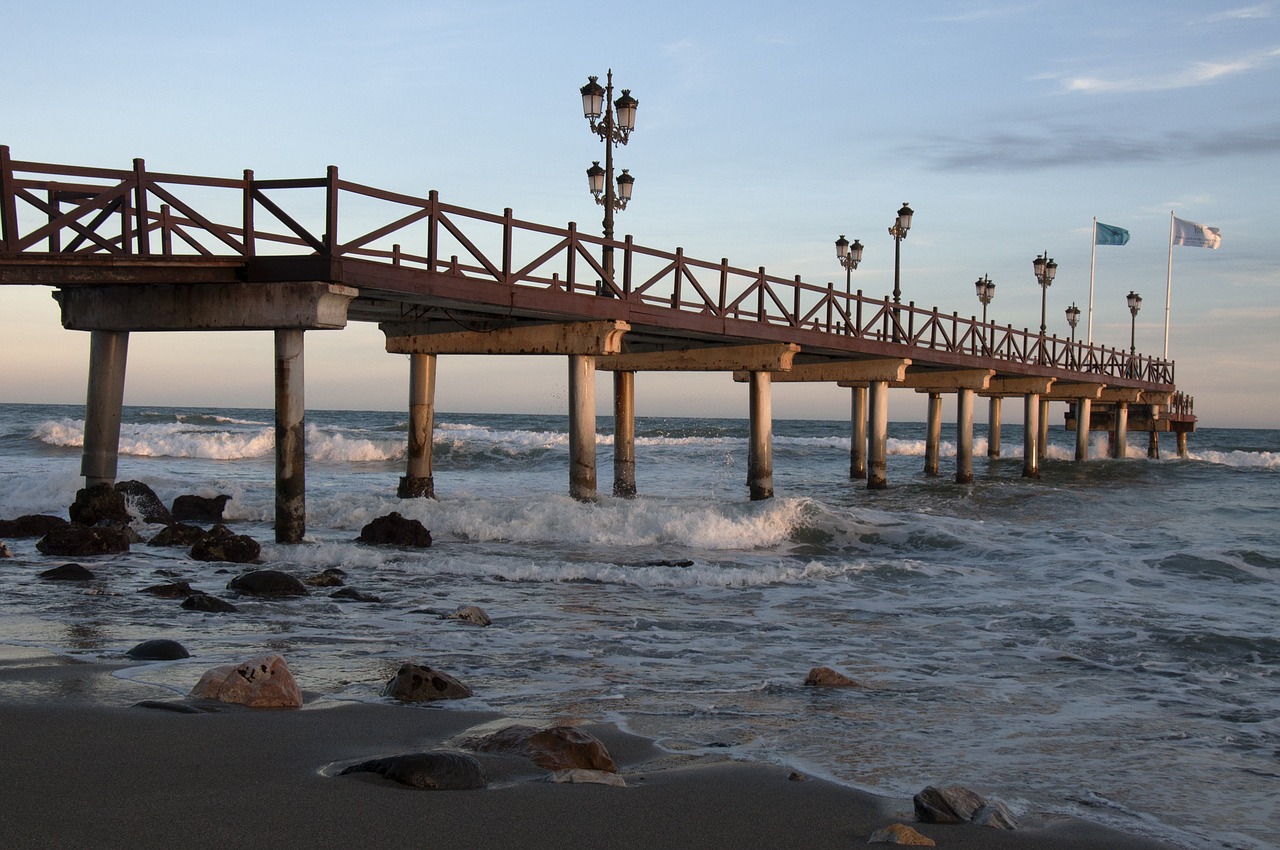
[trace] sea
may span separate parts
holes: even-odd
[[[412,710],[488,709],[535,723],[567,718],[612,722],[671,751],[773,763],[880,794],[907,798],[929,785],[960,784],[1005,802],[1021,817],[1068,814],[1188,848],[1280,848],[1280,431],[1203,427],[1190,437],[1186,459],[1166,434],[1159,459],[1147,458],[1146,434],[1132,433],[1125,459],[1105,459],[1105,435],[1095,435],[1090,461],[1074,462],[1074,435],[1053,422],[1039,480],[1022,478],[1020,426],[1004,424],[1002,458],[988,459],[985,425],[976,426],[973,484],[954,484],[954,443],[943,442],[941,476],[924,475],[924,424],[890,423],[887,490],[873,491],[849,477],[850,427],[848,421],[774,421],[774,499],[751,502],[746,482],[749,423],[739,419],[637,418],[636,499],[612,498],[612,420],[599,419],[599,500],[575,502],[568,493],[568,421],[564,416],[437,413],[433,455],[436,499],[400,500],[394,492],[406,465],[407,415],[394,412],[308,410],[305,543],[274,543],[274,418],[271,410],[137,407],[124,409],[118,479],[144,481],[167,504],[180,494],[228,494],[227,524],[262,543],[262,566],[306,577],[334,567],[377,602],[340,601],[318,587],[306,598],[262,602],[235,596],[226,583],[243,566],[193,561],[183,550],[136,544],[127,554],[81,561],[99,574],[88,586],[41,581],[36,573],[68,559],[39,555],[34,540],[8,540],[14,558],[0,563],[0,644],[40,647],[76,659],[118,662],[142,639],[175,638],[192,652],[190,660],[133,664],[115,675],[185,695],[206,668],[267,651],[282,652],[305,691],[333,701],[379,701],[382,686],[405,660],[428,664],[470,684],[474,698]],[[65,513],[81,486],[82,406],[0,404],[0,518]],[[429,550],[384,549],[355,542],[366,522],[394,511],[424,523],[434,538]],[[138,590],[174,579],[235,603],[238,614],[203,614]],[[820,665],[857,680],[855,688],[814,688],[802,683]],[[484,629],[445,615],[478,604],[493,620]]]

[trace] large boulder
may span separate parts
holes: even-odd
[[[215,526],[192,545],[190,556],[194,559],[204,561],[222,561],[236,563],[250,563],[256,561],[261,553],[261,545],[248,535],[237,535],[225,526],[220,524]]]
[[[71,522],[87,526],[92,526],[104,521],[127,524],[133,519],[126,508],[124,496],[117,492],[110,483],[103,482],[89,487],[78,490],[74,501],[68,510]]]
[[[191,547],[202,539],[208,532],[200,526],[180,523],[173,523],[168,525],[149,540],[148,544],[154,546],[170,546]]]
[[[247,595],[271,597],[288,596],[306,596],[309,592],[305,585],[295,576],[281,571],[268,569],[251,571],[235,577],[228,583],[227,588]]]
[[[7,538],[12,539],[21,538],[42,537],[51,530],[68,524],[68,520],[61,517],[49,515],[24,515],[12,520],[0,520],[0,538]]]
[[[237,665],[221,665],[206,672],[188,695],[197,699],[209,699],[257,708],[298,708],[303,704],[302,694],[283,657],[278,654],[271,653],[257,656]]]
[[[179,522],[189,521],[218,523],[223,521],[223,513],[227,501],[232,498],[228,495],[219,495],[212,497],[204,497],[196,495],[181,495],[176,497],[172,505],[171,513],[174,521]]]
[[[448,752],[429,752],[398,755],[371,760],[344,768],[339,775],[346,775],[362,772],[376,773],[390,780],[416,788],[430,790],[466,790],[484,788],[487,784],[487,778],[482,766],[475,758],[465,754]]]
[[[144,522],[151,524],[163,524],[168,525],[174,522],[171,512],[156,495],[150,487],[141,481],[132,480],[115,483],[114,490],[123,497],[126,509],[130,509]]]
[[[36,547],[41,554],[69,557],[81,557],[120,553],[129,551],[129,538],[121,529],[106,527],[88,527],[74,522],[52,529],[37,542]]]
[[[526,757],[542,768],[552,771],[575,769],[595,770],[616,773],[619,769],[602,742],[589,733],[577,727],[560,725],[542,729],[521,725],[512,725],[490,735],[468,741],[469,748],[483,752],[507,753]]]
[[[406,663],[399,668],[397,674],[384,686],[383,695],[407,702],[429,701],[447,699],[460,699],[472,696],[473,692],[471,688],[450,675],[425,665]]]
[[[955,785],[941,787],[929,786],[914,797],[913,804],[918,820],[927,823],[950,824],[973,823],[1003,829],[1017,829],[1017,824],[1012,814],[1002,802],[989,801],[978,794],[962,786]]]
[[[125,653],[127,657],[137,660],[176,660],[190,657],[189,653],[181,643],[170,639],[153,639],[139,643]]]
[[[67,563],[44,571],[39,574],[41,579],[56,581],[89,581],[97,578],[94,573],[81,565],[76,563]]]
[[[362,528],[358,541],[369,544],[424,548],[432,545],[431,533],[417,519],[407,519],[397,512],[393,512],[388,515],[376,518]]]

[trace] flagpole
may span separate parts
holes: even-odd
[[[1172,253],[1174,234],[1174,211],[1171,210],[1169,242],[1168,253],[1168,264],[1165,311],[1164,342],[1164,359],[1168,359],[1170,317]]]
[[[1094,274],[1096,254],[1097,217],[1093,216],[1093,234],[1091,250],[1090,281],[1088,309],[1087,336],[1087,344],[1092,345],[1092,325],[1094,294]]]

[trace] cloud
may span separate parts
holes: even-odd
[[[1210,23],[1217,23],[1230,20],[1252,19],[1272,17],[1271,4],[1261,4],[1253,6],[1223,11],[1209,16],[1205,20]]]
[[[1040,7],[1043,3],[1023,3],[986,6],[963,11],[929,17],[924,20],[933,23],[953,23],[982,22],[998,19],[1021,16]]]
[[[971,139],[946,139],[931,146],[923,145],[929,167],[936,170],[1007,171],[1027,171],[1087,164],[1096,166],[1170,162],[1189,162],[1203,159],[1280,153],[1280,123],[1221,131],[1172,132],[1157,136],[1131,136],[1105,132],[1087,126],[1057,127],[1034,133],[1004,132]]]
[[[1083,93],[1087,94],[1167,91],[1207,85],[1226,78],[1248,73],[1270,66],[1280,57],[1280,47],[1254,53],[1222,61],[1196,61],[1183,68],[1160,74],[1132,77],[1115,77],[1089,76],[1061,77],[1063,90],[1069,93]]]

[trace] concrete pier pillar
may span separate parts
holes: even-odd
[[[970,484],[973,480],[973,410],[974,390],[962,388],[958,391],[957,402],[957,415],[956,484]]]
[[[1177,440],[1177,456],[1184,459],[1189,456],[1188,447],[1188,438],[1186,432],[1178,432],[1176,436]]]
[[[569,436],[570,496],[581,501],[594,501],[597,496],[595,396],[595,355],[569,355]]]
[[[867,430],[868,424],[867,387],[852,387],[851,392],[851,439],[850,462],[850,478],[856,480],[865,480],[867,476]]]
[[[1040,402],[1040,408],[1038,422],[1039,431],[1038,438],[1038,442],[1040,453],[1042,459],[1046,456],[1048,443],[1049,415],[1049,401],[1042,396]]]
[[[869,421],[867,490],[887,489],[887,403],[888,381],[873,381],[869,388]]]
[[[999,458],[1001,454],[1001,415],[1002,399],[998,396],[992,396],[989,400],[989,433],[987,454],[989,458]]]
[[[1076,436],[1075,461],[1084,461],[1088,460],[1091,411],[1091,399],[1087,398],[1077,399],[1076,414]]]
[[[1114,433],[1111,449],[1112,459],[1124,459],[1127,454],[1127,425],[1128,403],[1121,401],[1116,404],[1115,416]]]
[[[398,486],[397,495],[401,498],[435,498],[433,478],[432,454],[434,423],[434,396],[436,377],[437,356],[433,354],[411,353],[410,358],[410,377],[407,469]]]
[[[1027,393],[1024,398],[1024,466],[1021,476],[1036,479],[1040,477],[1039,419],[1040,409],[1040,398],[1038,393]]]
[[[636,495],[635,462],[635,420],[634,383],[635,373],[630,371],[615,371],[613,375],[614,401],[614,473],[613,496],[630,499]]]
[[[81,472],[85,479],[85,486],[90,487],[101,483],[114,484],[116,479],[129,332],[95,330],[90,332],[90,353]]]
[[[928,476],[937,476],[939,472],[939,453],[941,433],[941,418],[942,402],[940,393],[930,392],[928,396],[925,459],[924,473]]]
[[[771,395],[772,372],[754,371],[750,373],[750,433],[748,463],[748,482],[751,501],[773,498]]]
[[[275,333],[275,434],[276,468],[275,531],[277,543],[300,543],[305,533],[305,412],[304,389],[304,331],[300,329],[276,329]]]
[[[1149,432],[1148,459],[1159,459],[1159,432],[1153,429]]]

